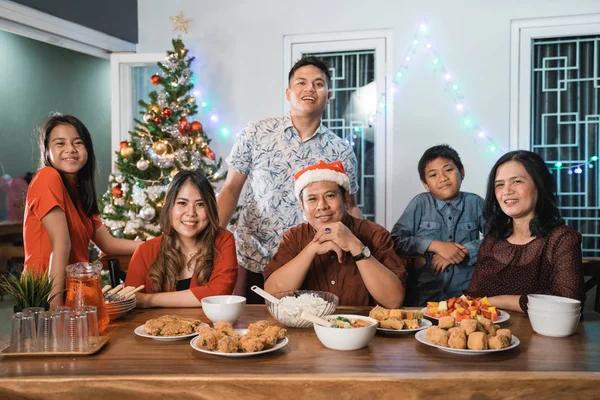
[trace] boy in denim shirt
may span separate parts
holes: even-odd
[[[413,198],[392,230],[395,249],[399,254],[425,254],[425,266],[409,271],[405,306],[425,306],[428,301],[439,301],[461,295],[463,290],[469,285],[480,244],[480,233],[484,231],[485,222],[483,216],[483,199],[476,194],[459,191],[464,177],[464,167],[457,152],[448,145],[439,145],[427,149],[418,163],[418,169],[421,181],[427,192],[420,194]]]

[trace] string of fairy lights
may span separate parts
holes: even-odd
[[[444,85],[445,91],[451,94],[454,108],[459,116],[462,128],[466,131],[472,133],[478,141],[485,143],[488,151],[497,154],[503,154],[505,149],[497,143],[484,127],[479,124],[470,109],[468,103],[454,74],[446,65],[433,43],[427,22],[422,22],[417,28],[413,37],[404,55],[403,60],[392,77],[389,87],[389,93],[397,96],[401,84],[405,80],[419,50],[423,50],[429,55],[434,72],[439,75]],[[230,134],[230,129],[222,123],[218,112],[208,101],[203,99],[199,90],[194,90],[193,94],[203,112],[207,114],[222,138],[228,138]],[[568,174],[581,174],[585,168],[594,168],[594,164],[598,162],[598,156],[593,155],[586,161],[558,161],[553,164],[552,170],[567,170]],[[383,111],[386,106],[386,93],[382,93],[378,102],[379,109]],[[361,128],[354,128],[355,132],[360,133]]]

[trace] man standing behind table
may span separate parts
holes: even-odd
[[[284,231],[302,223],[302,214],[294,194],[294,173],[321,160],[328,162],[341,160],[350,180],[349,214],[362,219],[362,215],[356,204],[355,194],[358,190],[356,158],[350,145],[322,124],[321,117],[331,95],[328,88],[331,77],[327,63],[315,57],[302,57],[289,71],[286,97],[290,104],[290,115],[249,123],[237,137],[230,155],[226,160],[230,167],[229,172],[217,200],[221,227],[227,226],[239,201],[240,194],[247,180],[249,184],[245,192],[244,205],[239,217],[235,234],[239,270],[235,293],[246,297],[249,303],[262,303],[262,299],[249,289],[253,284],[263,288],[264,282],[262,272],[276,252]]]

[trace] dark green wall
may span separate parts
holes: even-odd
[[[91,132],[99,169],[96,185],[99,194],[106,190],[110,168],[110,63],[108,59],[101,59],[19,36],[0,30],[0,160],[9,176],[22,176],[27,172],[36,172],[39,155],[35,130],[48,116],[50,112],[55,111],[73,115],[82,120]]]

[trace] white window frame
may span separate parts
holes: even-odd
[[[294,35],[284,35],[284,53],[282,90],[283,96],[283,108],[284,114],[289,112],[289,103],[285,97],[285,90],[288,86],[288,74],[298,57],[293,47],[308,45],[308,52],[356,50],[358,43],[363,43],[361,48],[376,48],[377,55],[384,54],[383,60],[376,56],[375,67],[378,72],[383,70],[383,76],[377,76],[383,83],[382,90],[378,90],[378,95],[383,92],[387,93],[393,74],[393,66],[390,60],[393,60],[392,32],[388,30],[367,30],[359,31]],[[376,157],[375,170],[376,204],[375,203],[376,223],[391,228],[393,224],[391,212],[392,208],[392,184],[391,179],[387,179],[391,174],[392,163],[393,157],[393,96],[386,94],[386,106],[384,112],[376,112],[376,126],[383,126],[385,131],[384,137],[377,136],[375,147],[376,155],[383,155],[383,157]]]
[[[136,52],[136,44],[117,38],[83,26],[7,0],[0,0],[0,29],[36,40],[90,55],[108,59],[111,52]]]
[[[532,43],[533,39],[591,35],[600,33],[600,14],[589,14],[585,15],[515,20],[511,21],[510,50],[510,93],[509,97],[510,111],[510,129],[509,146],[511,150],[521,149],[530,150],[531,134],[531,87]]]
[[[110,59],[111,61],[111,149],[118,149],[121,141],[130,139],[129,131],[134,128],[133,101],[133,91],[131,79],[131,71],[133,67],[148,66],[153,66],[160,61],[164,61],[164,53],[150,53],[132,54],[112,54]],[[114,164],[116,160],[116,155],[114,150],[111,155],[111,164],[114,170]]]

